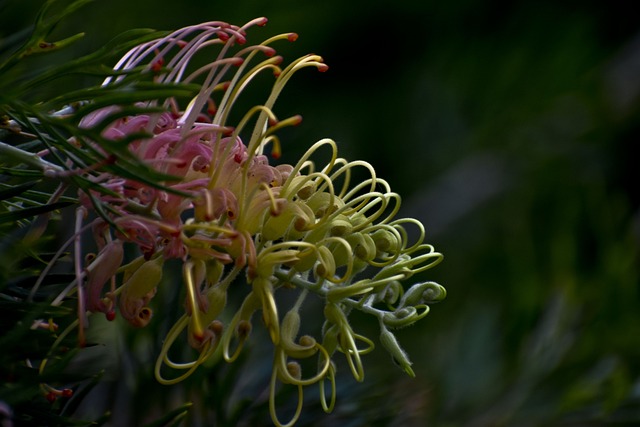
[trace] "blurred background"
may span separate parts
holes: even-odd
[[[250,29],[249,42],[259,42],[273,34],[292,31],[301,35],[296,43],[275,46],[287,61],[310,52],[321,54],[331,69],[322,74],[307,70],[295,76],[275,107],[280,117],[302,113],[303,125],[282,133],[284,161],[292,161],[317,139],[329,137],[337,141],[343,158],[367,160],[403,199],[403,215],[420,219],[426,226],[428,242],[445,255],[445,261],[416,280],[434,280],[446,287],[449,295],[427,318],[397,335],[413,360],[417,377],[409,380],[381,349],[365,358],[366,382],[357,385],[343,368],[336,413],[326,418],[312,401],[305,406],[307,425],[524,426],[640,426],[640,311],[638,154],[632,154],[640,136],[640,24],[628,1],[479,0],[366,2],[333,0],[303,1],[97,0],[73,14],[57,32],[65,36],[85,30],[86,39],[59,55],[77,56],[88,52],[126,29],[144,27],[172,29],[207,20],[224,20],[238,25],[260,15],[270,18],[267,27]],[[32,22],[41,0],[0,0],[0,32],[4,37]],[[130,404],[168,392],[146,379],[129,386]],[[225,374],[239,376],[260,359],[255,345],[244,366]],[[377,326],[355,316],[354,329],[374,334]],[[95,84],[84,77],[68,85]],[[143,366],[126,368],[143,377]],[[257,394],[245,389],[248,399]]]

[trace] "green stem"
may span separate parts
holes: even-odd
[[[306,291],[310,291],[324,298],[326,298],[328,294],[328,289],[323,286],[319,286],[315,283],[312,283],[304,279],[297,275],[290,277],[289,272],[284,270],[276,269],[274,275],[279,279],[283,281],[289,282],[301,288]],[[379,319],[383,318],[385,312],[369,305],[364,304],[360,301],[357,301],[350,298],[343,298],[339,302],[351,308],[354,308],[360,311],[374,316]]]
[[[51,171],[58,172],[64,172],[63,168],[55,164],[49,162],[43,159],[36,154],[25,151],[0,141],[0,157],[8,157],[14,160],[27,165],[32,166],[45,172]]]

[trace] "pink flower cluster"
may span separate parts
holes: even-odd
[[[155,286],[131,283],[142,290],[127,293],[128,285],[127,266],[123,266],[123,243],[133,243],[138,247],[147,263],[161,264],[161,260],[176,258],[214,259],[223,264],[233,263],[240,268],[248,265],[250,276],[255,269],[256,253],[253,237],[264,214],[277,215],[285,201],[278,197],[280,187],[294,167],[288,165],[271,166],[262,151],[267,141],[274,144],[274,158],[278,153],[278,141],[265,136],[269,129],[299,122],[299,116],[279,123],[266,105],[249,112],[245,119],[255,118],[263,128],[247,147],[239,136],[240,128],[227,127],[224,122],[242,87],[261,70],[272,70],[277,78],[289,79],[278,67],[281,60],[267,44],[280,38],[295,40],[295,35],[287,34],[241,50],[231,57],[224,57],[231,46],[245,43],[245,28],[254,25],[263,25],[267,20],[260,18],[242,27],[216,22],[185,28],[164,38],[136,47],[124,57],[115,68],[126,70],[146,62],[148,71],[156,74],[156,82],[192,82],[206,74],[199,93],[182,112],[174,99],[163,100],[168,112],[120,117],[121,107],[111,106],[94,111],[81,119],[80,128],[100,127],[113,116],[114,120],[101,130],[104,140],[117,141],[136,134],[149,135],[129,143],[128,148],[133,158],[168,178],[156,186],[106,173],[96,174],[91,177],[104,191],[80,195],[83,206],[90,210],[96,202],[108,206],[109,221],[98,220],[94,232],[99,253],[87,266],[86,309],[106,313],[110,319],[114,316],[115,301],[120,298],[120,313],[134,325],[145,325],[151,317],[148,303],[155,293]],[[184,77],[189,62],[196,53],[211,46],[220,48],[218,59]],[[243,68],[253,56],[261,51],[268,58],[248,72]],[[327,69],[319,57],[309,56],[299,63]],[[125,270],[124,290],[116,292],[115,275]],[[213,99],[213,91],[222,92],[218,107]],[[236,68],[229,81],[222,82],[222,77],[231,71]],[[159,101],[151,101],[138,108],[156,105]],[[104,292],[104,287],[111,280],[111,292]],[[102,150],[95,142],[88,142],[94,149]],[[141,266],[130,265],[131,271]],[[104,84],[114,82],[110,77]]]

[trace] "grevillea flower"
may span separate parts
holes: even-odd
[[[76,256],[77,284],[80,302],[81,330],[85,324],[85,312],[102,312],[112,319],[116,311],[134,326],[146,326],[152,315],[152,300],[159,286],[176,286],[161,282],[166,259],[181,260],[186,311],[168,333],[154,369],[157,380],[166,385],[180,382],[217,352],[229,363],[237,358],[252,329],[255,313],[259,311],[274,348],[270,406],[272,419],[276,425],[293,425],[301,413],[303,388],[318,383],[322,408],[331,412],[335,401],[335,357],[341,352],[358,382],[365,378],[361,357],[373,349],[374,341],[353,331],[347,317],[355,309],[372,316],[380,326],[379,341],[406,373],[413,376],[411,363],[391,331],[412,324],[429,313],[429,305],[445,297],[445,289],[433,282],[406,284],[413,276],[438,264],[443,256],[424,242],[425,232],[419,220],[395,217],[400,207],[400,198],[367,162],[340,159],[335,142],[327,139],[314,143],[295,165],[271,165],[267,152],[276,160],[281,152],[277,129],[301,122],[299,115],[281,120],[274,114],[274,103],[292,74],[308,66],[324,72],[328,68],[317,54],[304,56],[283,67],[272,45],[281,40],[296,40],[296,34],[281,34],[256,45],[246,46],[246,29],[267,23],[263,17],[240,27],[220,22],[210,22],[182,29],[131,49],[114,67],[119,73],[142,68],[161,83],[195,83],[201,87],[197,95],[184,106],[178,99],[150,100],[139,107],[163,107],[165,112],[121,116],[121,106],[103,107],[82,118],[81,129],[101,125],[103,137],[115,141],[129,138],[128,155],[168,177],[156,187],[96,170],[87,175],[105,191],[82,197],[83,206],[77,217],[82,221],[86,211],[99,207],[106,214],[91,223],[99,251],[94,258],[83,260]],[[237,123],[229,123],[231,111],[246,86],[260,73],[273,73],[274,83],[264,104],[249,109]],[[300,335],[303,304],[313,298],[323,301],[324,307],[324,325],[316,335]],[[278,387],[296,386],[299,400],[293,419],[287,423],[279,422],[274,398]],[[190,362],[173,362],[169,357],[169,349],[183,341],[195,349],[196,358]],[[243,295],[244,301],[225,324],[221,319],[229,294]],[[317,372],[303,375],[300,361],[317,357]],[[295,292],[295,303],[284,310],[276,295]],[[123,247],[137,247],[140,257],[125,261]],[[195,56],[215,59],[197,69],[190,66]],[[369,176],[361,182],[353,182],[352,174],[358,168]],[[320,150],[330,160],[319,166],[313,159]],[[118,84],[124,76],[119,74],[104,81],[105,85]],[[94,151],[102,149],[93,141],[78,141]],[[242,273],[250,287],[236,283]],[[417,238],[410,240],[407,227],[413,228]],[[79,222],[77,237],[84,231]]]

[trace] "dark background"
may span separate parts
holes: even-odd
[[[640,136],[640,26],[631,1],[396,1],[392,2],[290,1],[98,0],[72,15],[58,34],[88,33],[69,56],[84,54],[125,29],[144,27],[172,29],[206,20],[225,20],[239,25],[257,16],[268,16],[268,26],[249,30],[249,42],[259,42],[273,34],[292,31],[301,35],[296,43],[275,46],[287,61],[309,52],[321,54],[331,69],[323,75],[306,69],[295,77],[275,107],[278,115],[303,114],[303,125],[282,133],[284,160],[291,161],[320,137],[335,138],[344,158],[368,160],[403,198],[403,215],[419,218],[427,228],[427,240],[445,255],[445,262],[416,279],[437,281],[448,289],[448,298],[420,323],[397,334],[413,360],[417,378],[408,381],[381,350],[365,358],[365,386],[352,384],[339,396],[340,410],[353,415],[340,425],[526,426],[549,425],[640,425],[640,289],[638,263],[638,155],[632,154]],[[5,37],[31,21],[41,1],[0,0],[1,34]],[[355,318],[356,327],[367,332],[366,318]],[[96,83],[84,78],[64,84],[83,85]]]

